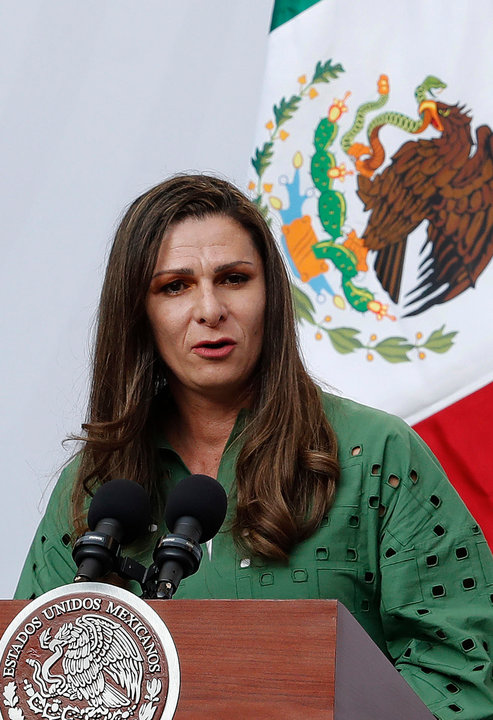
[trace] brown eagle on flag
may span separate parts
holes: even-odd
[[[358,194],[370,215],[363,237],[364,246],[376,253],[375,270],[380,283],[395,303],[399,302],[407,236],[424,221],[428,221],[427,238],[420,252],[422,257],[416,286],[407,295],[408,316],[419,314],[434,305],[448,301],[473,286],[493,255],[493,132],[487,125],[480,126],[476,133],[475,153],[470,128],[471,118],[462,107],[427,100],[425,113],[430,113],[429,121],[442,132],[439,138],[406,142],[394,155],[390,165],[372,179],[362,174],[358,175]]]

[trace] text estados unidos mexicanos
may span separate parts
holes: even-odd
[[[148,673],[161,673],[160,657],[152,636],[140,618],[121,605],[115,604],[110,600],[102,611],[117,618],[122,622],[126,624],[139,640],[142,647],[146,654],[149,665]],[[43,620],[36,614],[31,618],[16,635],[4,657],[2,674],[4,678],[9,677],[14,678],[18,661],[24,648],[31,637],[43,628]],[[56,617],[83,610],[101,611],[102,605],[102,598],[96,597],[88,597],[84,598],[69,598],[42,609],[41,613],[46,621],[51,621]]]

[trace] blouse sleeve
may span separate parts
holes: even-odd
[[[73,581],[76,571],[76,567],[72,559],[71,530],[70,520],[71,506],[70,502],[75,468],[72,462],[62,473],[51,495],[45,514],[40,523],[30,548],[15,593],[15,599],[32,599],[50,590]]]
[[[395,430],[387,439],[381,471],[382,475],[380,555],[381,587],[381,615],[387,647],[397,669],[439,720],[482,720],[493,717],[493,688],[492,665],[493,637],[493,559],[482,532],[447,479],[435,457],[418,436],[403,423],[397,422]]]

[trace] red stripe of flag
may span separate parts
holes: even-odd
[[[416,431],[430,447],[440,461],[450,480],[481,527],[491,548],[493,549],[493,461],[492,453],[493,403],[493,383],[491,383],[413,426]]]

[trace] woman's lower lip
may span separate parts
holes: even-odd
[[[218,358],[222,358],[227,356],[235,349],[235,344],[226,344],[218,347],[208,346],[198,346],[193,348],[193,352],[201,357],[213,359]]]

